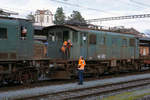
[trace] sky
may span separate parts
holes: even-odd
[[[28,14],[32,12],[33,13],[38,9],[43,9],[41,10],[49,9],[54,15],[55,13],[57,8],[62,6],[67,17],[68,16],[73,12],[71,11],[75,10],[80,11],[82,15],[85,19],[91,19],[100,18],[111,17],[129,15],[148,14],[150,14],[150,4],[149,0],[0,0],[0,8],[1,8],[17,12],[19,13],[19,16],[16,17],[26,17],[27,15]],[[144,18],[142,19],[132,19],[124,20],[110,21],[106,21],[95,23],[93,24],[98,24],[98,25],[110,27],[119,26],[125,26],[126,28],[130,28],[132,27],[136,29],[141,32],[145,32],[146,30],[150,30],[150,18]]]

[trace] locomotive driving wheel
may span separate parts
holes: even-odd
[[[20,82],[18,83],[25,84],[29,84],[33,82],[35,82],[39,79],[38,78],[37,70],[33,69],[29,69],[31,68],[28,69],[20,70],[17,76],[18,78],[16,79]]]

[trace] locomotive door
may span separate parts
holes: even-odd
[[[89,59],[95,59],[97,57],[96,52],[97,54],[96,49],[96,43],[97,41],[96,34],[89,33],[89,37],[88,46],[88,53]]]
[[[48,40],[48,57],[53,58],[61,58],[62,56],[62,54],[60,49],[63,43],[62,34],[62,32],[49,32],[48,35],[49,33]]]
[[[55,32],[51,32],[49,33],[48,42],[48,57],[53,58],[64,58],[64,56],[65,56],[61,50],[61,48],[63,44],[63,42],[68,40],[69,38],[69,31],[59,31]]]
[[[88,54],[88,50],[87,43],[88,45],[87,38],[87,34],[85,33],[80,33],[80,56],[84,56],[82,57],[87,58]]]

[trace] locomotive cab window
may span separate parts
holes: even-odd
[[[68,41],[69,37],[69,31],[63,31],[63,41]]]
[[[53,41],[54,43],[55,39],[55,34],[53,33],[49,33],[48,37],[49,41]]]
[[[99,40],[99,44],[101,45],[105,45],[105,41],[106,41],[105,37],[101,37]]]
[[[130,39],[130,46],[135,46],[135,39]]]
[[[112,38],[112,44],[113,46],[117,46],[118,40],[117,38]],[[124,42],[125,42],[125,41],[124,40]],[[125,45],[125,44],[124,43],[124,45]]]
[[[127,39],[123,39],[122,42],[122,46],[125,47],[127,46]]]
[[[89,44],[96,44],[96,35],[93,34],[89,36]]]
[[[7,29],[5,28],[0,28],[0,39],[7,39]]]
[[[21,39],[24,40],[26,39],[27,35],[27,28],[23,26],[21,26]]]
[[[62,43],[63,39],[62,41],[63,34],[60,32],[56,32],[55,35],[56,33],[56,38],[55,36],[56,41],[61,41]]]
[[[87,37],[86,33],[80,33],[80,44],[81,46],[87,43]]]
[[[77,32],[73,32],[73,43],[77,43],[78,41],[78,33]]]

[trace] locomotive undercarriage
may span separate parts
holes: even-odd
[[[54,60],[47,59],[45,60],[36,60],[18,61],[9,62],[9,61],[4,62],[0,62],[0,84],[15,83],[23,84],[35,82],[39,80],[50,79],[70,79],[77,78],[77,69],[78,61],[76,60],[64,60],[60,59]],[[86,64],[84,74],[86,77],[89,76],[99,77],[104,74],[115,73],[130,71],[141,71],[141,70],[143,66],[143,60],[141,59],[130,59],[116,60],[112,59],[114,60],[90,60],[86,61]]]
[[[2,84],[10,84],[8,83],[14,84],[12,83],[19,84],[25,84],[33,82],[36,82],[38,80],[39,74],[39,69],[41,69],[41,71],[44,70],[44,68],[43,70],[40,66],[40,68],[34,65],[34,61],[32,60],[23,60],[19,61],[13,61],[9,62],[9,61],[0,62],[0,84],[1,82],[0,86]]]
[[[141,71],[141,69],[143,65],[143,61],[138,59],[130,59],[116,60],[112,59],[114,60],[92,60],[86,61],[86,65],[84,73],[85,76],[94,76],[98,77],[103,74],[108,73],[114,73],[134,71]],[[71,60],[67,61],[67,60],[63,62],[59,61],[61,62],[58,61],[54,63],[52,61],[51,63],[53,67],[50,68],[50,73],[49,77],[56,79],[55,78],[67,79],[77,77],[77,67],[78,61]]]

